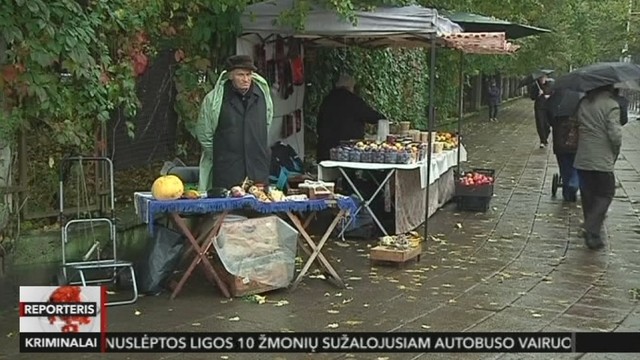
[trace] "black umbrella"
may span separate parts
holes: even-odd
[[[522,87],[527,86],[534,82],[538,79],[545,75],[548,75],[554,72],[554,70],[546,69],[540,69],[542,70],[537,70],[526,76],[520,81],[517,87],[517,88],[521,88]]]
[[[602,63],[598,63],[577,69],[568,74],[561,76],[556,82],[555,89],[568,89],[581,92],[584,92],[605,86],[637,80],[640,80],[640,66],[631,63],[619,62],[606,62]]]
[[[585,93],[566,89],[556,89],[547,100],[546,105],[554,117],[568,117],[574,115],[577,110],[580,100],[584,97]]]

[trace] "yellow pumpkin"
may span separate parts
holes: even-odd
[[[154,198],[158,200],[172,200],[179,199],[183,195],[184,191],[184,185],[180,178],[174,175],[168,175],[157,178],[153,183],[151,191]]]

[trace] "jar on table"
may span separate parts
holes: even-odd
[[[330,160],[335,161],[339,161],[339,148],[335,147],[330,149]]]
[[[372,163],[373,161],[373,153],[370,151],[365,151],[361,153],[361,162],[366,163]]]
[[[351,162],[360,162],[361,160],[361,151],[357,149],[351,149],[349,153],[349,157],[348,161]]]
[[[338,151],[338,161],[344,162],[348,162],[349,160],[349,152],[350,152],[349,148],[341,147],[340,147]]]
[[[393,151],[388,151],[386,152],[385,153],[385,163],[394,164],[397,162],[397,152]]]
[[[383,151],[376,151],[372,153],[372,158],[374,163],[385,163],[385,152]]]
[[[397,163],[400,164],[409,164],[411,159],[411,155],[410,152],[406,151],[402,151],[397,154]]]

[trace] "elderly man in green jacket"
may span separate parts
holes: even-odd
[[[256,68],[250,56],[237,55],[229,58],[226,62],[226,69],[219,77],[215,84],[214,89],[205,96],[195,130],[195,135],[202,147],[202,151],[199,169],[199,191],[204,192],[215,187],[230,188],[241,183],[246,178],[266,184],[268,182],[270,161],[269,130],[273,115],[273,105],[269,87],[267,81],[255,72]]]
[[[577,118],[579,123],[578,134],[578,147],[573,166],[578,170],[584,220],[583,228],[586,245],[592,250],[601,249],[604,245],[601,234],[606,214],[615,194],[615,185],[614,166],[621,149],[622,135],[620,117],[620,107],[613,94],[613,86],[606,86],[589,91],[581,101],[577,113]]]

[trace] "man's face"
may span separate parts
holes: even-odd
[[[231,80],[235,88],[242,91],[246,91],[250,88],[252,80],[252,76],[253,72],[251,70],[243,69],[236,69],[231,71]]]

